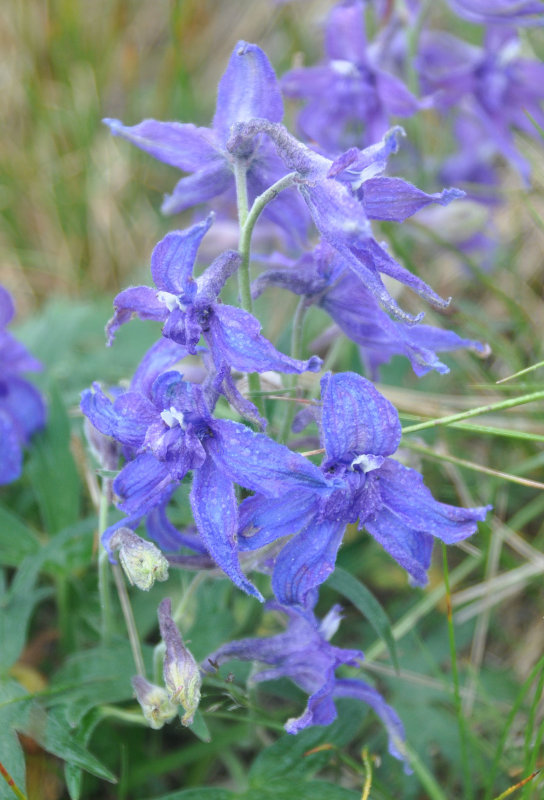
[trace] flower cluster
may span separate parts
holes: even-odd
[[[453,544],[473,534],[490,506],[465,509],[436,501],[417,472],[396,459],[402,433],[397,411],[369,380],[354,372],[321,374],[321,400],[308,398],[298,416],[286,410],[283,441],[266,417],[258,375],[272,372],[292,392],[299,374],[320,372],[322,364],[318,356],[303,357],[301,332],[306,312],[318,305],[358,347],[371,379],[392,356],[406,356],[417,374],[449,371],[436,353],[463,347],[486,355],[486,345],[422,323],[423,311],[409,314],[396,299],[402,286],[438,309],[450,302],[398,262],[374,235],[372,220],[400,223],[430,205],[446,206],[465,195],[455,187],[427,193],[409,181],[385,174],[391,158],[399,149],[404,130],[389,126],[390,115],[408,117],[431,105],[438,109],[438,84],[429,87],[429,98],[419,101],[395,74],[390,37],[368,46],[363,33],[361,0],[345,0],[332,10],[326,33],[327,62],[319,67],[293,70],[279,82],[266,55],[257,45],[238,42],[219,85],[216,110],[211,127],[147,120],[131,127],[112,119],[105,120],[112,132],[185,173],[162,206],[170,214],[205,204],[206,210],[190,228],[169,232],[150,255],[153,286],[128,287],[114,299],[115,314],[106,328],[110,345],[118,328],[134,316],[162,323],[162,336],[145,355],[127,388],[103,389],[98,383],[83,393],[81,408],[96,430],[114,441],[125,462],[112,484],[118,507],[127,516],[104,531],[101,540],[113,560],[117,550],[132,582],[144,589],[167,577],[167,566],[220,570],[241,590],[261,601],[269,590],[246,573],[253,571],[271,575],[269,608],[287,616],[288,630],[275,636],[227,643],[209,657],[202,669],[236,658],[268,665],[252,678],[258,682],[286,676],[310,696],[304,713],[284,726],[290,733],[335,719],[335,697],[348,696],[367,702],[385,723],[393,756],[405,759],[402,723],[376,690],[361,680],[335,677],[339,665],[359,665],[364,655],[358,650],[343,650],[328,643],[341,619],[337,606],[320,622],[314,614],[320,586],[333,571],[347,525],[359,523],[420,587],[426,583],[434,539]],[[200,672],[178,633],[168,600],[159,607],[159,622],[166,649],[164,676],[166,691],[138,676],[133,685],[150,725],[157,728],[173,717],[177,702],[185,707],[184,724],[191,723],[200,695]],[[291,354],[285,354],[266,338],[253,311],[253,300],[274,286],[299,297]],[[199,248],[217,216],[228,218],[236,208],[241,235],[238,249],[221,252],[208,264],[199,259]],[[193,527],[179,531],[167,517],[172,496],[190,474]],[[283,252],[251,253],[252,234],[261,212],[275,228]],[[282,92],[307,100],[298,128],[309,143],[294,137],[283,124]],[[311,423],[319,429],[321,464],[298,452],[296,435]],[[224,303],[221,296],[230,280],[237,279],[240,306]],[[144,519],[154,546],[134,533]],[[266,267],[250,281],[250,257]],[[247,374],[248,393],[239,377]]]
[[[23,447],[27,445],[32,435],[45,425],[46,412],[44,400],[39,391],[22,376],[23,373],[40,370],[43,365],[31,355],[26,348],[5,329],[14,316],[14,306],[10,295],[4,287],[0,286],[0,484],[10,483],[18,478],[22,472]]]

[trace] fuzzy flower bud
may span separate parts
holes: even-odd
[[[132,685],[138,701],[142,709],[143,713],[151,728],[156,729],[162,728],[166,722],[170,722],[176,715],[177,711],[176,706],[171,703],[168,694],[164,688],[154,685],[138,674],[132,678]]]
[[[180,634],[171,616],[171,602],[169,598],[165,598],[160,604],[158,610],[159,627],[166,649],[163,671],[164,679],[172,703],[179,703],[183,706],[185,713],[181,719],[182,725],[189,726],[192,722],[200,701],[201,674],[198,666],[193,656],[186,647]]]
[[[120,528],[111,538],[110,545],[112,550],[119,550],[119,559],[130,583],[145,591],[150,589],[155,580],[164,581],[168,579],[168,561],[154,544],[141,538],[128,528]]]

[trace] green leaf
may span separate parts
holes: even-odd
[[[132,699],[133,695],[130,679],[135,670],[129,645],[124,641],[115,643],[107,647],[98,647],[73,655],[55,675],[50,688],[55,691],[51,704],[66,706],[66,716],[69,723],[75,726],[90,709],[100,704],[117,702]]]
[[[34,704],[29,710],[26,720],[18,720],[15,724],[16,730],[29,736],[48,752],[76,766],[112,783],[116,783],[117,779],[106,767],[81,744],[77,741],[72,728],[65,717],[59,709],[54,709],[47,713],[39,704]]]
[[[360,792],[347,789],[328,782],[315,780],[309,781],[295,782],[287,778],[282,781],[275,781],[267,786],[249,790],[242,795],[236,795],[237,800],[296,800],[333,800],[360,800]]]
[[[193,723],[189,727],[192,732],[203,742],[208,743],[211,741],[211,735],[208,727],[201,713],[198,709],[195,713]],[[181,711],[180,717],[184,714]]]
[[[54,534],[75,523],[79,518],[81,487],[79,476],[70,449],[70,425],[66,409],[57,388],[53,386],[50,395],[47,426],[44,431],[34,437],[31,455],[27,467],[27,471],[33,485],[40,507],[45,528],[49,534]]]
[[[97,725],[104,717],[100,709],[92,709],[82,720],[80,725],[74,733],[74,739],[83,746],[87,745],[89,740]],[[79,767],[72,763],[66,762],[64,770],[66,783],[71,800],[79,800],[81,793],[83,770]]]
[[[26,702],[24,699],[26,694],[25,690],[14,680],[9,679],[5,681],[0,680],[0,728],[2,732],[0,739],[0,760],[8,771],[18,788],[25,792],[25,763],[24,754],[18,738],[13,728],[14,724]],[[5,781],[0,778],[0,800],[14,800],[14,794]],[[22,702],[12,702],[20,698]]]
[[[337,700],[338,718],[330,725],[325,727],[317,726],[302,731],[295,736],[284,734],[272,745],[261,752],[254,761],[249,772],[250,787],[254,788],[267,787],[271,781],[287,778],[291,780],[312,776],[333,758],[336,747],[343,747],[355,737],[367,712],[366,705],[345,700]],[[316,752],[310,752],[323,744],[334,745],[330,748]]]
[[[24,557],[33,554],[39,550],[40,544],[38,537],[22,520],[4,508],[0,506],[0,563],[7,566],[18,566]]]
[[[395,644],[389,619],[384,609],[368,588],[347,571],[337,566],[334,572],[329,578],[327,584],[345,597],[364,615],[379,637],[385,642],[396,670],[398,671],[399,667]]]
[[[34,586],[41,563],[40,555],[30,556],[24,559],[9,588],[6,590],[2,570],[0,584],[0,675],[5,674],[18,658],[25,644],[27,627],[35,606],[51,592],[48,588],[35,589]]]

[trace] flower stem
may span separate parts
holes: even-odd
[[[145,678],[146,675],[142,652],[138,633],[130,601],[121,570],[118,565],[113,565],[113,573],[129,637],[130,644],[137,673]]]
[[[305,316],[308,309],[308,303],[306,297],[302,297],[299,301],[294,315],[291,339],[291,356],[295,359],[301,359],[302,353],[302,340]],[[286,403],[287,408],[282,431],[281,441],[285,443],[289,436],[292,424],[296,412],[295,393],[291,402]],[[298,374],[287,376],[287,384],[290,389],[296,390],[298,381]]]
[[[114,629],[114,620],[112,606],[112,599],[110,583],[110,571],[108,554],[105,548],[101,544],[100,540],[102,535],[106,529],[108,524],[108,513],[110,489],[111,481],[107,478],[103,478],[100,499],[98,522],[99,554],[98,561],[98,584],[101,612],[101,636],[102,644],[106,645],[110,643]]]

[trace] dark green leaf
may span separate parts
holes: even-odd
[[[29,528],[25,524],[22,520],[2,507],[0,507],[0,564],[8,566],[18,566],[23,558],[28,555],[34,554],[39,549],[40,545],[37,535]]]

